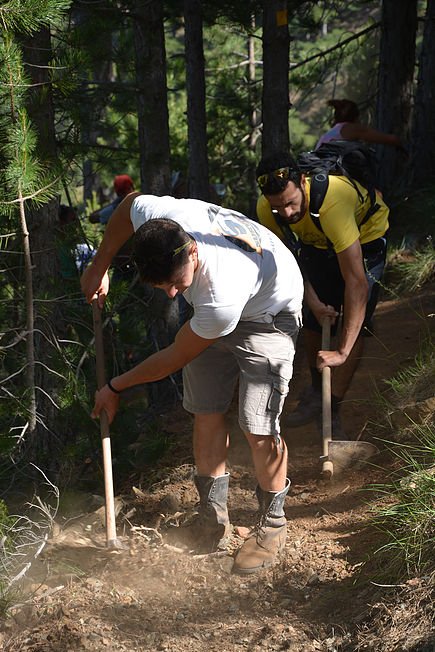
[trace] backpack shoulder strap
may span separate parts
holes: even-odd
[[[327,173],[323,172],[318,172],[311,177],[309,210],[310,216],[314,224],[319,231],[324,234],[324,232],[320,222],[320,210],[329,187],[329,177]],[[328,250],[333,250],[332,242],[325,236],[326,238]]]
[[[327,174],[320,172],[314,175],[311,179],[309,212],[312,220],[318,230],[323,231],[320,221],[320,210],[327,192],[329,185],[329,178]],[[359,226],[361,227],[380,207],[376,200],[376,194],[374,189],[368,189],[370,200],[370,206]],[[343,174],[354,187],[361,201],[365,200],[356,184],[346,173]]]
[[[323,230],[320,223],[320,210],[327,192],[329,185],[329,175],[323,172],[319,172],[311,177],[310,190],[309,212],[312,220],[316,227],[323,233]]]

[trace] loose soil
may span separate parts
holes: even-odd
[[[365,355],[343,408],[343,426],[352,438],[375,441],[382,451],[371,463],[350,467],[327,482],[321,478],[321,440],[315,425],[283,430],[289,450],[289,473],[292,483],[285,505],[289,531],[285,550],[275,567],[247,577],[231,574],[234,551],[255,519],[255,481],[247,445],[236,424],[235,409],[231,414],[230,487],[229,510],[235,530],[229,555],[197,555],[184,551],[176,542],[178,527],[194,508],[197,499],[192,480],[191,419],[178,405],[160,419],[162,428],[173,436],[173,448],[163,461],[127,483],[118,499],[117,529],[125,549],[105,549],[104,507],[91,506],[91,496],[85,496],[86,508],[58,521],[44,550],[33,562],[20,593],[20,603],[11,608],[0,629],[0,648],[6,652],[132,651],[165,650],[173,652],[289,650],[294,652],[370,650],[382,652],[435,650],[432,628],[429,579],[415,579],[401,588],[386,586],[373,552],[383,541],[370,522],[372,502],[381,500],[369,486],[384,481],[394,465],[378,439],[387,436],[386,421],[374,397],[385,389],[383,381],[410,364],[433,324],[434,286],[429,286],[417,296],[400,300],[384,300],[378,305],[375,337],[367,338]],[[299,349],[285,414],[294,408],[298,394],[308,381],[303,355]]]

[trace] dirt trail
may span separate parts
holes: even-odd
[[[123,652],[165,650],[172,652],[290,650],[295,652],[355,650],[354,633],[367,619],[369,606],[384,596],[386,590],[371,583],[373,566],[364,564],[377,539],[369,524],[368,502],[374,495],[360,490],[367,485],[385,479],[385,471],[377,466],[352,469],[326,484],[319,479],[320,438],[315,426],[283,431],[290,451],[289,475],[293,483],[285,505],[288,522],[287,546],[278,565],[255,576],[241,577],[231,574],[232,556],[191,556],[168,544],[166,534],[196,502],[191,475],[190,418],[180,409],[163,419],[165,429],[176,436],[176,443],[165,465],[155,471],[156,482],[150,490],[127,490],[118,520],[118,531],[127,543],[126,551],[105,551],[101,509],[60,524],[41,556],[33,564],[26,603],[15,608],[0,630],[0,648],[6,652],[65,652],[79,650]],[[426,316],[433,311],[434,286],[409,301],[383,301],[377,310],[376,337],[367,339],[366,354],[343,410],[344,428],[352,434],[376,435],[376,424],[382,422],[373,399],[373,383],[386,379],[413,359],[433,320]],[[238,428],[234,425],[229,462],[231,477],[229,508],[233,524],[243,527],[251,525],[256,507],[252,469],[247,447]],[[308,379],[302,356],[298,354],[287,412],[293,408],[296,395]],[[234,548],[242,541],[234,535]],[[387,463],[381,453],[379,465]],[[173,460],[184,462],[176,468]]]

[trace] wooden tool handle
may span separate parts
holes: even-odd
[[[111,446],[109,424],[106,412],[103,410],[100,415],[100,430],[102,441],[105,495],[106,537],[107,547],[116,547],[117,538],[116,533],[116,524],[112,466]],[[98,305],[97,298],[92,301],[95,344],[97,386],[99,390],[106,384],[104,358],[103,332],[102,323],[102,312]]]
[[[331,370],[329,366],[322,369],[322,449],[324,461],[322,467],[322,473],[332,476],[333,472],[332,462],[328,459],[329,451],[329,443],[332,439],[332,424],[331,401]],[[331,322],[329,317],[325,317],[322,323],[322,350],[330,350],[330,332]]]

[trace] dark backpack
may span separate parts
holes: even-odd
[[[318,149],[300,154],[296,161],[301,172],[311,177],[310,190],[310,202],[309,209],[311,218],[318,229],[323,232],[320,222],[319,213],[329,185],[328,175],[337,175],[346,177],[353,185],[361,202],[365,199],[355,182],[357,182],[367,190],[370,198],[370,207],[359,226],[365,223],[379,208],[376,199],[376,172],[377,164],[374,150],[363,143],[356,141],[336,140],[321,145]]]

